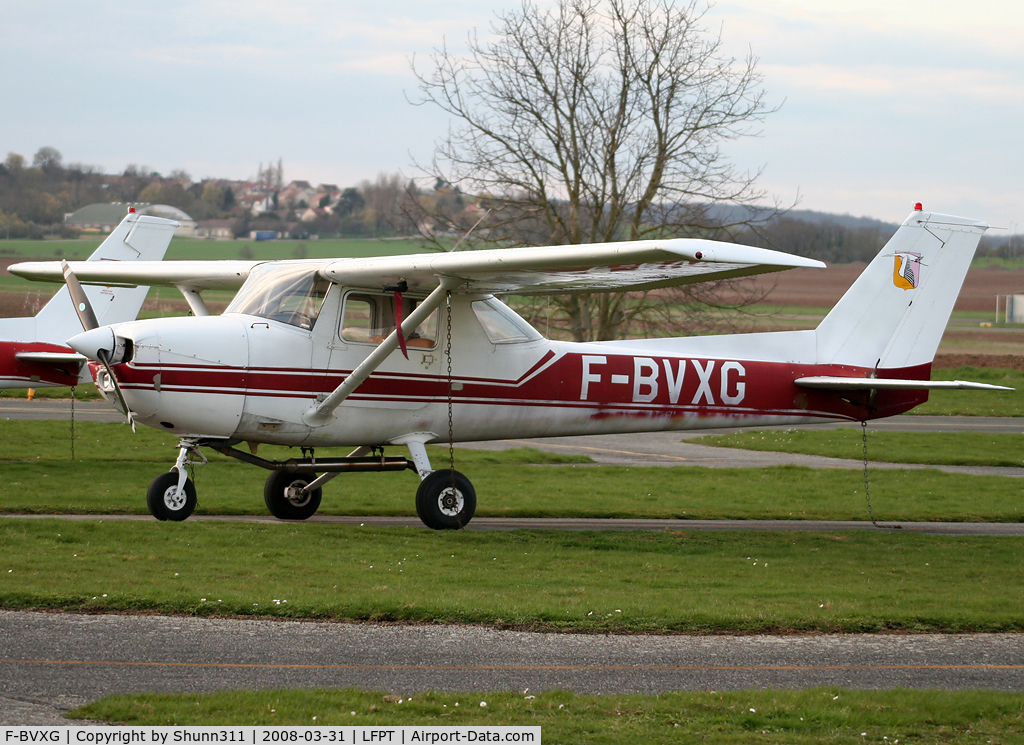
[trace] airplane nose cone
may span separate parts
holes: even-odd
[[[113,330],[109,327],[105,326],[93,329],[77,335],[67,341],[68,346],[94,361],[101,361],[98,354],[101,349],[109,356],[117,346]]]

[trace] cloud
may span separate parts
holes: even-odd
[[[887,64],[877,64],[852,67],[822,64],[799,65],[769,64],[760,68],[768,80],[787,89],[799,88],[815,94],[837,95],[856,94],[864,96],[937,96],[946,99],[951,96],[980,100],[996,101],[1016,97],[1024,99],[1024,80],[1004,70],[927,67],[914,68]]]

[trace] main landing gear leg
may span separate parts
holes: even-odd
[[[159,475],[151,484],[147,493],[147,504],[151,514],[159,520],[181,521],[187,519],[195,509],[197,502],[196,488],[187,475],[187,465],[202,465],[208,462],[206,458],[198,449],[196,439],[183,439],[179,444],[179,454],[174,467],[169,472]]]
[[[476,510],[476,494],[471,482],[460,472],[448,469],[432,470],[423,439],[410,439],[394,443],[408,446],[412,460],[421,479],[416,498],[417,513],[423,523],[428,527],[435,530],[460,529],[470,522]]]

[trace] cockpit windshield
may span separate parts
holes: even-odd
[[[247,280],[224,312],[251,315],[278,321],[305,329],[311,329],[317,318],[330,285],[329,281],[319,276],[317,267],[309,264],[285,265],[270,263],[254,267]]]

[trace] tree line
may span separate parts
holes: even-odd
[[[376,178],[325,196],[312,205],[303,200],[287,203],[277,198],[283,187],[281,166],[262,168],[255,182],[210,178],[194,182],[186,171],[178,169],[165,176],[145,166],[130,164],[120,174],[107,174],[99,167],[74,163],[65,165],[59,149],[48,146],[40,148],[29,162],[25,156],[10,151],[0,165],[0,238],[76,237],[78,232],[64,223],[64,216],[92,203],[144,203],[169,205],[180,209],[195,220],[231,219],[236,236],[248,235],[251,230],[274,230],[300,239],[312,235],[376,235],[407,234],[417,229],[415,219],[422,210],[409,203],[420,199],[431,209],[437,200],[397,174],[381,174]],[[267,209],[254,214],[244,197],[257,190],[270,200]],[[309,207],[316,208],[313,219],[299,220]]]

